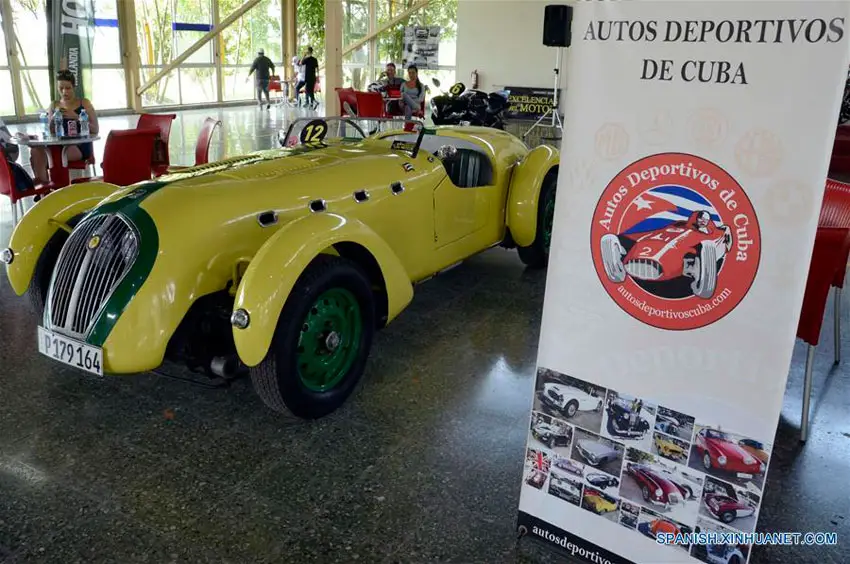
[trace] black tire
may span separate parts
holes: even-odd
[[[735,512],[731,511],[725,511],[718,516],[723,523],[728,524],[735,520],[736,516]]]
[[[649,501],[650,498],[649,491],[648,487],[644,485],[641,489],[642,496],[644,500]]]
[[[516,247],[520,258],[527,267],[535,269],[545,268],[548,264],[549,252],[549,246],[545,229],[540,228],[545,224],[545,218],[547,211],[547,204],[551,201],[554,206],[555,193],[557,186],[557,173],[551,172],[545,176],[541,189],[540,197],[538,203],[537,226],[535,239],[531,245],[527,247]]]
[[[36,263],[30,285],[27,291],[28,298],[35,313],[39,318],[43,317],[51,277],[60,253],[70,234],[62,229],[58,229],[44,247]],[[72,228],[76,226],[83,215],[77,215],[68,222],[68,226]]]
[[[277,324],[270,348],[264,360],[250,370],[255,391],[266,405],[273,410],[288,416],[304,419],[315,419],[328,415],[340,407],[354,391],[364,372],[375,329],[375,303],[370,281],[357,264],[347,259],[323,254],[315,258],[301,275],[287,298]],[[336,386],[326,391],[315,391],[308,388],[300,377],[297,362],[297,345],[304,321],[318,297],[328,290],[341,287],[354,295],[360,307],[361,331],[357,356],[348,370]]]
[[[568,403],[565,409],[565,415],[570,418],[574,417],[578,409],[578,402],[574,400]]]

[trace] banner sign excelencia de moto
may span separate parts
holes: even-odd
[[[714,562],[745,564],[753,546],[738,542],[661,544],[658,534],[755,532],[787,377],[848,64],[848,3],[809,1],[692,1],[574,2],[562,153],[553,238],[518,519],[519,530],[567,551],[578,560],[600,564]]]

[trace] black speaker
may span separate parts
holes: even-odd
[[[571,31],[572,7],[565,5],[546,5],[545,10],[543,36],[543,44],[547,46],[562,47],[568,47],[571,43]]]

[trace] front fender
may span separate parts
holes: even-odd
[[[370,252],[379,265],[385,282],[388,304],[388,322],[398,315],[412,299],[413,291],[409,276],[398,258],[386,242],[362,222],[334,214],[325,213],[303,217],[283,227],[266,242],[251,262],[237,289],[234,309],[245,309],[250,315],[250,325],[245,329],[233,328],[234,341],[240,358],[246,366],[256,366],[265,358],[285,302],[300,275],[315,257],[335,244],[346,242],[359,244]]]
[[[552,168],[559,165],[559,151],[547,145],[540,145],[528,153],[523,161],[517,167],[512,176],[508,201],[506,222],[514,241],[518,246],[528,247],[535,241],[538,219],[538,202],[543,180]]]
[[[17,295],[23,295],[29,287],[36,264],[43,249],[61,226],[76,216],[86,212],[120,188],[111,184],[101,183],[82,183],[69,186],[50,193],[28,211],[14,229],[9,245],[15,255],[11,264],[7,265],[7,275],[11,286]]]

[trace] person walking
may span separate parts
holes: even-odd
[[[262,94],[265,93],[266,101],[266,109],[270,108],[269,84],[271,74],[275,69],[275,65],[264,53],[264,49],[260,49],[257,56],[253,62],[248,74],[251,75],[256,71],[255,82],[259,108],[262,107]]]
[[[294,88],[295,94],[295,99],[297,106],[301,106],[300,91],[305,85],[304,74],[304,68],[301,62],[301,57],[294,55],[291,62],[293,68],[293,72],[295,79],[295,84]]]
[[[301,61],[301,65],[304,70],[304,76],[307,108],[315,109],[318,105],[315,99],[314,92],[318,75],[318,69],[319,65],[317,60],[313,55],[313,48],[308,46],[304,56]]]

